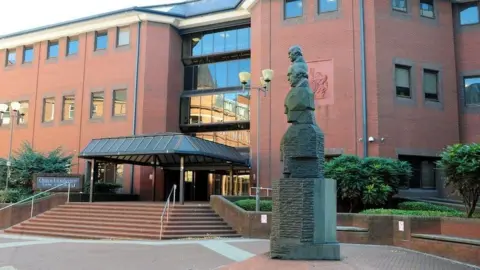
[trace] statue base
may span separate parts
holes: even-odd
[[[273,203],[272,216],[272,225],[270,247],[270,256],[274,259],[297,260],[340,260],[340,246],[336,239],[336,181],[331,179],[317,178],[283,178],[278,180],[274,180],[272,184],[273,189],[272,196]]]

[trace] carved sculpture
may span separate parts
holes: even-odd
[[[309,86],[308,75],[309,70],[299,46],[292,46],[289,51],[289,57],[292,63],[288,70],[288,78],[291,88],[286,97],[284,105],[288,123],[291,124],[284,135],[281,142],[281,158],[283,162],[283,178],[273,181],[273,200],[271,246],[270,257],[281,259],[317,259],[340,260],[340,249],[336,239],[336,192],[335,182],[330,179],[324,179],[324,135],[316,123],[314,111],[315,111],[314,94]]]

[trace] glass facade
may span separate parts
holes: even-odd
[[[229,146],[234,147],[250,147],[250,130],[234,130],[232,131],[209,132],[205,132],[193,134],[190,135],[206,140],[211,141]]]
[[[240,60],[235,60],[212,63],[189,66],[185,68],[185,85],[184,83],[185,90],[206,90],[228,88],[241,88],[241,83],[238,76],[239,72],[245,71],[250,72],[250,59],[242,59]]]
[[[250,27],[243,27],[241,28],[237,28],[205,32],[196,33],[188,35],[184,38],[184,57],[200,57],[215,54],[222,54],[240,51],[250,50]]]

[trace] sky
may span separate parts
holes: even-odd
[[[78,1],[68,0],[24,0],[22,1],[2,1],[2,10],[11,12],[2,12],[0,19],[0,35],[3,35],[29,29],[79,18],[125,8],[136,6],[154,5],[161,4],[167,4],[173,2],[181,2],[186,0],[82,0]]]

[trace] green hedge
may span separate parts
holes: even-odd
[[[411,210],[389,209],[369,209],[361,212],[361,214],[380,215],[397,215],[412,216],[435,217],[465,217],[465,214],[461,212],[451,212],[431,211]]]
[[[429,211],[448,212],[461,212],[457,210],[450,207],[439,205],[423,202],[415,202],[411,201],[413,202],[403,202],[398,204],[398,208],[401,210],[425,211]]]
[[[256,209],[256,203],[255,199],[245,199],[243,200],[239,200],[234,202],[234,204],[247,211],[255,211]],[[260,203],[260,211],[269,212],[273,211],[272,210],[272,201],[270,200],[261,200]]]

